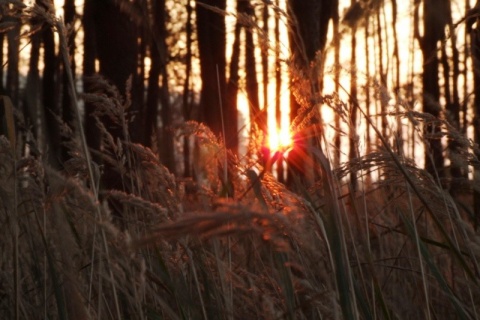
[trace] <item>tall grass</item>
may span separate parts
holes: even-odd
[[[312,184],[304,186],[299,178],[294,191],[280,183],[253,158],[244,160],[229,156],[226,163],[222,143],[202,124],[190,122],[178,128],[178,134],[196,137],[198,144],[195,160],[197,179],[189,181],[172,176],[151,150],[128,141],[115,141],[102,126],[104,141],[116,154],[103,154],[103,159],[115,165],[124,180],[125,190],[95,190],[98,169],[90,160],[81,135],[75,135],[66,125],[63,132],[70,138],[69,149],[72,157],[61,172],[50,168],[40,154],[17,156],[5,137],[0,137],[0,318],[45,319],[267,319],[479,319],[480,298],[479,275],[480,238],[472,226],[471,182],[468,190],[454,198],[430,175],[390,145],[395,137],[385,137],[375,130],[380,143],[375,150],[332,168],[328,144],[320,133],[309,135],[308,160]],[[113,114],[122,128],[127,126],[118,110],[122,103],[116,95],[109,97],[92,94],[85,97],[98,104],[99,111]],[[444,122],[444,134],[467,146],[461,160],[478,165],[469,142]],[[234,198],[222,198],[222,177],[219,166],[227,170],[235,191]],[[419,128],[427,121],[438,121],[425,115],[406,111],[393,116],[412,118],[411,125]],[[367,175],[377,172],[378,180],[363,184],[360,190],[349,189],[348,176],[356,172],[360,181],[367,181]],[[107,204],[107,198],[114,198],[125,207],[121,217],[113,217]],[[304,119],[316,119],[315,108],[305,109],[293,130],[305,130]],[[97,87],[115,91],[99,79]],[[325,103],[335,109],[339,106],[326,99]]]

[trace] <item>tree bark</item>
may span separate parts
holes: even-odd
[[[193,9],[190,1],[187,1],[186,8],[187,12],[186,33],[186,50],[185,75],[185,79],[183,93],[183,113],[184,121],[190,121],[192,114],[191,116],[192,107],[190,87],[190,82],[192,67],[192,37],[193,33],[192,22],[192,17]],[[191,177],[192,175],[191,165],[190,158],[190,137],[186,136],[184,139],[184,148],[183,152],[184,160],[184,177]]]
[[[152,68],[149,81],[149,91],[152,90],[152,96],[149,101],[148,108],[146,115],[146,126],[149,131],[147,136],[149,139],[156,130],[157,125],[156,121],[157,117],[158,99],[160,100],[161,108],[160,113],[162,121],[162,126],[160,130],[159,141],[161,145],[159,149],[160,158],[165,166],[173,173],[176,171],[175,164],[175,152],[173,140],[173,136],[170,131],[172,123],[172,112],[170,102],[169,84],[168,83],[169,77],[167,71],[168,55],[168,51],[166,43],[167,32],[166,25],[166,15],[165,0],[157,0],[153,5],[154,22],[153,26],[155,30],[152,34],[152,42],[151,47],[152,57]],[[158,81],[160,74],[162,83],[160,89],[158,86]]]
[[[282,121],[281,99],[282,77],[282,66],[280,53],[281,53],[280,47],[281,43],[280,38],[280,17],[279,12],[275,9],[275,23],[274,27],[275,49],[275,117],[277,125],[281,125]],[[285,179],[284,159],[278,159],[277,162],[277,178],[279,182],[284,183]],[[276,6],[279,7],[279,0],[276,0]]]
[[[245,28],[245,60],[246,82],[246,89],[248,100],[249,100],[251,124],[257,126],[262,132],[265,137],[267,133],[266,118],[266,110],[261,111],[260,106],[258,85],[256,68],[255,47],[252,30]],[[250,4],[250,0],[242,0],[243,4],[242,12],[254,20],[254,14],[252,5]]]
[[[480,19],[477,18],[477,25],[471,32],[471,51],[473,63],[474,87],[474,118],[473,122],[474,132],[474,141],[477,146],[474,150],[475,155],[477,159],[480,159],[480,151],[478,147],[480,144],[480,28],[478,25]],[[480,179],[480,165],[477,161],[474,165],[473,193],[474,207],[474,222],[476,231],[480,225],[480,187],[479,183]]]
[[[230,125],[234,126],[236,120],[237,110],[226,109],[232,105],[224,103],[226,96],[226,74],[225,76],[226,64],[225,51],[226,45],[225,22],[224,16],[212,10],[201,5],[202,3],[224,11],[226,8],[226,0],[206,0],[206,1],[196,1],[197,29],[197,35],[199,51],[201,75],[202,84],[200,104],[200,113],[203,117],[204,121],[216,135],[223,136],[222,123],[229,125],[224,128],[231,128]],[[228,149],[236,149],[237,133],[230,129],[224,133],[224,140]]]
[[[94,9],[94,4],[95,0],[85,0],[84,7],[83,23],[84,39],[83,79],[84,92],[91,92],[92,90],[93,84],[90,78],[95,74],[96,70],[95,66],[96,52],[95,25],[93,19]],[[91,103],[87,101],[85,104],[85,132],[87,143],[92,150],[99,150],[101,140],[100,131],[93,116],[96,107]],[[94,152],[91,157],[95,162],[100,163],[100,160]]]
[[[457,48],[457,37],[453,26],[452,11],[449,3],[446,11],[450,33],[450,42],[442,41],[442,62],[444,73],[444,88],[446,103],[447,121],[459,132],[461,132],[460,121],[460,100],[459,93],[460,61],[459,52]],[[454,138],[449,139],[448,146],[450,162],[450,172],[451,176],[450,193],[454,196],[460,189],[463,181],[467,176],[467,168],[462,162],[458,160],[462,150],[461,143]],[[449,42],[452,53],[451,59],[447,53],[447,47]]]
[[[56,83],[55,79],[56,67],[56,60],[54,34],[51,25],[44,25],[42,28],[42,32],[44,51],[44,63],[42,87],[43,106],[44,110],[46,131],[45,135],[48,148],[47,158],[49,163],[56,168],[60,168],[61,164],[61,138],[59,125],[57,117],[61,117],[61,114],[57,99],[58,95],[56,91]]]
[[[351,32],[351,59],[350,82],[350,108],[349,139],[349,160],[352,161],[357,157],[357,122],[358,97],[357,80],[357,76],[356,67],[357,61],[356,50],[357,44],[356,39],[357,27],[353,25]],[[357,172],[351,168],[350,177],[350,183],[352,191],[356,191],[358,186]]]
[[[238,21],[235,26],[234,33],[234,41],[232,45],[232,52],[230,60],[229,69],[229,78],[226,85],[226,110],[238,110],[237,100],[238,96],[239,69],[240,57],[240,42],[241,26]],[[230,132],[231,145],[238,145],[238,135],[236,134],[238,130],[238,114],[235,112],[231,117],[231,123],[233,128],[231,130],[235,130],[235,134],[232,132]],[[237,5],[237,12],[239,8],[239,5]]]
[[[422,77],[423,91],[423,111],[432,115],[438,120],[441,112],[440,99],[439,74],[439,60],[437,55],[438,43],[444,36],[444,29],[448,21],[443,11],[448,4],[448,0],[424,0],[423,12],[424,14],[423,21],[424,33],[422,37],[417,34],[423,56],[424,65]],[[425,166],[426,170],[434,177],[442,178],[444,175],[444,159],[440,135],[441,129],[437,123],[428,123],[425,128],[426,137]]]
[[[69,51],[71,72],[74,77],[76,73],[75,56],[75,36],[73,22],[74,24],[75,10],[75,5],[74,0],[65,0],[64,7],[64,14],[65,24],[69,27],[67,29],[70,33],[67,38],[67,47]],[[64,123],[72,127],[74,126],[74,112],[71,99],[71,94],[69,91],[69,82],[67,74],[66,66],[63,62],[63,66],[62,103],[62,119]],[[69,158],[68,150],[64,143],[67,142],[67,137],[62,137],[62,144],[60,152],[61,161],[62,163]]]
[[[128,111],[135,112],[139,108],[137,87],[137,61],[138,57],[137,34],[137,28],[130,16],[121,10],[116,2],[111,0],[98,1],[94,0],[87,0],[85,4],[85,11],[91,15],[91,20],[87,20],[86,36],[94,37],[94,41],[90,38],[84,39],[89,46],[94,45],[96,56],[99,62],[99,73],[116,87],[122,96],[131,93],[131,104]],[[104,173],[101,180],[102,187],[108,190],[125,190],[124,179],[114,164],[104,161]],[[111,135],[114,142],[129,140],[129,132],[126,131],[127,122],[118,123],[109,116],[101,116],[100,120]],[[119,202],[109,200],[113,214],[122,217],[123,207]],[[90,137],[93,141],[91,147],[101,147],[100,135],[96,137]],[[88,56],[86,72],[92,72],[92,57]],[[88,105],[87,114],[87,121],[93,121],[91,116],[94,111],[92,107]],[[126,82],[132,76],[132,91],[127,93]],[[86,46],[86,53],[93,54],[92,50]],[[110,151],[114,157],[115,151],[102,149],[102,151]]]

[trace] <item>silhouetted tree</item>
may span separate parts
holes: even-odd
[[[192,44],[193,28],[192,21],[193,9],[190,1],[187,1],[186,8],[187,13],[186,30],[186,43],[185,72],[185,78],[183,90],[183,113],[184,121],[187,121],[191,119],[192,104],[191,97],[192,95],[190,87],[192,67]],[[189,178],[192,174],[191,170],[190,155],[190,137],[186,136],[184,139],[184,176]]]
[[[274,48],[275,56],[275,117],[277,125],[281,123],[282,114],[281,105],[281,99],[282,77],[282,66],[280,58],[280,47],[281,43],[280,38],[280,15],[278,10],[275,10],[274,38],[275,42],[275,50]],[[284,159],[279,159],[277,162],[277,178],[281,183],[285,182]],[[279,0],[276,0],[275,6],[279,8]]]
[[[173,141],[173,136],[169,131],[169,127],[172,123],[172,112],[170,104],[170,98],[168,81],[169,77],[167,73],[168,51],[165,41],[167,35],[166,24],[165,0],[156,0],[152,2],[153,19],[152,28],[150,35],[151,40],[150,47],[150,54],[152,63],[149,76],[148,85],[146,114],[144,115],[145,123],[145,141],[147,146],[152,146],[152,136],[157,133],[157,118],[158,102],[161,102],[161,110],[162,126],[159,138],[160,147],[159,149],[160,157],[163,163],[171,172],[175,172],[175,157]],[[159,75],[162,81],[161,86],[159,86]]]
[[[131,76],[133,89],[137,81],[137,60],[138,56],[137,37],[137,27],[130,15],[121,9],[116,1],[110,0],[99,1],[93,0],[86,0],[85,5],[85,14],[88,14],[85,37],[87,58],[85,73],[88,74],[94,70],[91,65],[93,56],[89,56],[94,52],[99,61],[99,73],[114,85],[123,96],[131,93],[127,91],[127,81]],[[121,174],[110,162],[106,161],[103,175],[101,180],[104,187],[109,190],[111,189],[124,190],[125,188],[122,184]],[[129,133],[125,132],[124,123],[117,123],[107,115],[103,115],[99,118],[113,138],[115,142],[129,140]],[[90,146],[95,149],[99,148],[101,144],[101,135],[88,134],[87,138]],[[131,111],[138,110],[137,92],[132,90],[132,100]],[[92,116],[95,112],[94,107],[89,105],[87,109],[86,123],[93,122]],[[116,214],[122,212],[121,207],[116,203],[110,202]],[[114,158],[116,153],[108,150]],[[105,92],[106,95],[112,94]]]
[[[439,42],[445,36],[444,32],[445,28],[448,23],[448,14],[449,0],[424,0],[423,5],[423,35],[421,36],[416,22],[415,34],[421,49],[423,57],[423,71],[422,75],[423,93],[422,103],[424,112],[432,115],[437,119],[440,115],[441,111],[440,100],[439,70],[439,61],[437,53]],[[437,175],[441,178],[444,174],[444,159],[440,134],[440,126],[436,123],[428,123],[425,129],[427,145],[425,156],[425,169],[436,178]],[[418,22],[418,10],[419,0],[416,1],[415,17]]]
[[[68,27],[67,47],[69,51],[70,61],[70,66],[72,74],[75,75],[76,66],[75,57],[75,36],[74,21],[76,13],[74,0],[65,0],[64,7],[64,19],[65,23]],[[72,102],[71,101],[71,95],[69,91],[69,86],[66,66],[62,64],[63,69],[62,75],[63,79],[62,88],[62,94],[61,113],[63,122],[68,125],[72,126],[74,122]],[[62,142],[60,154],[60,161],[63,162],[68,159],[68,150],[65,144]]]
[[[90,92],[93,90],[92,86],[93,84],[91,80],[96,71],[95,65],[96,53],[95,26],[93,18],[94,10],[94,0],[85,0],[84,7],[83,21],[84,43],[83,70],[83,86],[85,92]],[[91,116],[94,114],[95,108],[93,103],[86,101],[85,104],[85,129],[86,139],[90,148],[94,150],[100,150],[100,130],[97,125],[95,119]],[[98,162],[100,161],[94,153],[91,158]]]
[[[251,124],[255,125],[262,131],[264,136],[267,134],[266,110],[260,110],[259,93],[256,67],[255,46],[253,35],[253,31],[248,25],[245,29],[245,62],[246,84],[246,91],[250,107]],[[241,10],[239,13],[245,14],[252,22],[255,21],[254,10],[250,0],[237,0],[242,3]]]
[[[61,112],[59,104],[55,77],[57,69],[54,34],[51,24],[44,23],[42,27],[42,33],[44,53],[44,64],[42,82],[42,102],[44,110],[46,131],[45,135],[47,144],[46,151],[48,151],[47,158],[49,163],[56,168],[60,168],[61,164],[61,138],[58,118],[61,117]],[[45,8],[48,12],[49,8],[45,7]],[[41,1],[38,2],[42,5]]]
[[[226,7],[226,0],[206,0],[206,1],[196,1],[196,22],[202,84],[200,103],[200,113],[204,121],[212,130],[216,135],[223,135],[222,130],[222,113],[223,115],[223,123],[226,124],[224,137],[227,148],[234,150],[237,148],[237,133],[235,124],[237,117],[237,110],[232,108],[233,104],[228,104],[224,103],[226,95],[226,64],[225,51],[226,45],[225,22],[224,16],[220,12],[215,12],[212,8],[225,11]],[[210,6],[206,8],[203,4]]]
[[[459,81],[460,73],[460,64],[459,51],[457,47],[457,36],[453,26],[451,4],[449,3],[445,9],[444,13],[448,22],[449,34],[449,41],[441,41],[441,62],[443,69],[443,78],[444,94],[446,103],[445,107],[446,111],[446,118],[453,127],[460,132],[460,100],[459,91],[460,85]],[[466,176],[467,169],[462,162],[458,160],[461,152],[461,146],[457,139],[449,139],[448,145],[450,164],[450,172],[452,181],[450,187],[451,194],[458,193],[462,181]],[[451,49],[451,57],[447,53]]]
[[[33,131],[33,135],[36,139],[41,130],[39,126],[40,122],[38,118],[40,103],[40,91],[41,83],[39,66],[40,58],[40,50],[42,42],[42,36],[38,29],[41,28],[41,24],[38,20],[38,18],[32,18],[31,25],[31,31],[32,33],[30,37],[31,45],[29,65],[27,74],[26,93],[24,101],[24,116],[26,127],[32,127]]]
[[[476,230],[480,224],[480,187],[478,183],[480,180],[480,166],[478,163],[478,159],[480,159],[480,153],[479,149],[480,141],[480,27],[479,22],[480,20],[478,14],[480,11],[480,1],[478,1],[472,10],[477,10],[470,13],[470,17],[467,21],[467,30],[471,31],[471,52],[473,63],[474,85],[474,118],[473,122],[474,132],[474,141],[477,147],[474,151],[477,159],[476,163],[474,165],[474,180],[473,188],[474,210],[474,220]],[[474,28],[472,29],[473,23],[476,23]]]
[[[242,27],[241,22],[237,21],[235,25],[233,37],[234,39],[232,46],[232,51],[230,59],[229,68],[229,77],[226,84],[226,95],[225,104],[226,102],[225,110],[237,110],[238,106],[237,101],[239,86],[238,88],[240,78],[239,74],[240,62],[240,51],[241,43],[240,38]],[[229,135],[230,145],[234,146],[238,146],[238,134],[232,134],[234,129],[236,133],[238,128],[237,124],[238,122],[237,112],[234,112],[228,120],[232,121],[227,124],[232,126],[231,132],[232,136]],[[237,11],[240,12],[240,8],[242,1],[238,0],[237,3]]]
[[[356,68],[357,62],[357,54],[356,56],[357,43],[356,39],[357,33],[357,26],[353,24],[351,31],[351,55],[350,60],[351,64],[350,77],[350,99],[349,103],[350,107],[349,113],[350,117],[349,122],[350,120],[349,126],[350,130],[349,137],[349,159],[352,160],[357,157],[357,119],[358,99],[357,76],[357,72]],[[357,173],[352,168],[350,176],[350,184],[353,191],[357,190]],[[356,4],[355,0],[352,0],[352,5]]]

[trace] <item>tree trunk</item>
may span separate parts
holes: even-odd
[[[474,141],[477,146],[474,151],[477,159],[480,159],[480,152],[478,148],[480,144],[480,28],[478,25],[480,19],[477,19],[477,26],[471,31],[471,51],[473,63],[474,83],[474,119],[473,123],[474,131]],[[474,206],[474,222],[476,231],[480,225],[480,187],[479,183],[480,179],[480,166],[477,162],[474,166],[473,192]]]
[[[74,0],[65,0],[64,7],[64,14],[65,23],[68,27],[68,29],[71,33],[67,39],[68,43],[67,43],[70,59],[70,65],[72,74],[75,78],[76,71],[75,60],[75,34],[73,25],[75,14],[75,5]],[[66,67],[63,63],[63,71],[62,78],[63,76],[62,109],[62,119],[64,123],[72,127],[74,126],[74,112],[71,99],[71,94],[69,91],[69,82]],[[69,158],[68,151],[69,151],[62,142],[60,153],[62,163]],[[63,142],[66,142],[66,137],[62,137]]]
[[[56,59],[54,38],[54,34],[51,25],[44,25],[42,31],[44,50],[44,60],[43,79],[42,83],[43,87],[42,92],[46,131],[45,135],[48,152],[47,158],[49,163],[56,168],[60,168],[61,162],[61,138],[59,125],[57,117],[61,117],[61,113],[59,107],[57,99],[55,76],[56,70]]]
[[[263,116],[264,126],[264,132],[266,139],[268,135],[268,109],[269,97],[268,93],[269,81],[269,67],[268,44],[265,40],[260,40],[261,54],[262,77],[263,87]],[[265,35],[269,35],[269,29],[268,24],[269,18],[269,13],[268,4],[264,2],[262,10],[262,31]],[[275,125],[280,126],[280,122]]]
[[[146,104],[146,114],[150,116],[144,117],[145,121],[144,128],[144,143],[151,148],[152,145],[152,137],[157,134],[157,120],[159,104],[159,94],[160,90],[159,85],[159,79],[161,68],[161,64],[159,50],[156,40],[152,39],[156,37],[151,33],[152,40],[150,46],[150,53],[151,65],[148,77],[147,99]],[[156,24],[153,28],[157,29]]]
[[[274,27],[275,49],[275,116],[277,125],[281,125],[282,114],[281,105],[281,99],[282,77],[282,68],[280,52],[280,47],[281,43],[280,38],[280,17],[279,12],[275,9],[275,23]],[[284,183],[285,181],[285,177],[284,162],[282,158],[277,161],[277,178],[279,182]],[[276,0],[276,6],[279,7],[279,0]]]
[[[460,61],[459,52],[457,48],[457,36],[454,31],[451,7],[448,3],[448,18],[448,24],[450,31],[450,46],[452,54],[451,61],[447,54],[447,48],[448,42],[442,42],[442,63],[444,71],[444,84],[446,95],[445,93],[446,103],[447,119],[452,126],[461,133],[460,120],[460,100],[459,93]],[[461,143],[454,138],[449,140],[448,146],[449,150],[451,180],[450,193],[454,196],[460,189],[463,181],[467,176],[468,169],[466,167],[462,162],[458,160],[462,150]],[[450,63],[453,69],[450,72]]]
[[[39,112],[39,108],[40,90],[41,84],[39,67],[40,55],[40,49],[42,41],[42,37],[41,33],[37,31],[32,34],[30,38],[31,42],[31,47],[29,65],[29,71],[28,69],[24,107],[24,112],[25,124],[27,128],[31,126],[33,129],[33,137],[38,138],[41,131],[40,122],[38,118]],[[35,26],[36,21],[32,23],[32,30]]]
[[[150,130],[149,137],[151,137],[154,129],[156,130],[157,125],[156,121],[157,117],[158,99],[160,99],[161,109],[160,113],[162,121],[162,127],[160,132],[159,141],[161,145],[159,149],[160,158],[169,171],[175,173],[175,153],[173,140],[173,136],[170,131],[172,123],[172,112],[170,102],[170,98],[167,69],[167,63],[168,51],[166,43],[167,32],[166,25],[166,15],[165,0],[159,0],[155,2],[153,7],[154,21],[153,25],[155,30],[152,35],[151,53],[157,57],[152,57],[152,77],[148,84],[153,86],[153,95],[148,106],[146,117],[147,121],[147,126]],[[158,78],[160,74],[162,83],[160,88],[158,88]]]
[[[357,63],[356,50],[357,45],[356,42],[356,26],[353,26],[351,32],[351,59],[350,82],[350,104],[349,143],[349,160],[352,161],[357,157],[357,145],[356,141],[357,133],[357,110],[358,106],[357,91],[357,76],[356,67]],[[357,177],[357,172],[351,168],[350,177],[350,183],[352,191],[356,191],[358,186]]]
[[[372,83],[371,80],[370,65],[371,61],[370,56],[370,47],[369,43],[370,37],[370,22],[371,24],[370,14],[367,14],[366,18],[364,34],[365,47],[366,73],[365,94],[366,116],[369,120],[366,123],[366,146],[367,154],[371,153],[372,149],[371,134],[371,105],[371,87]],[[338,154],[340,150],[340,144],[336,145],[338,149]],[[367,176],[367,180],[371,178],[370,172]],[[338,88],[336,88],[336,92],[338,92]],[[339,133],[336,134],[339,135]]]
[[[119,8],[115,1],[110,1],[106,0],[102,1],[91,0],[86,2],[86,8],[92,16],[90,31],[94,31],[96,53],[99,63],[99,73],[117,87],[120,94],[124,95],[128,94],[126,84],[129,77],[132,77],[132,103],[129,109],[133,112],[138,110],[137,83],[137,61],[138,55],[136,26],[130,17]],[[107,161],[104,164],[104,172],[101,182],[103,187],[108,190],[125,190],[124,181],[120,171],[119,173],[115,166]],[[126,130],[127,123],[123,119],[124,123],[116,123],[110,116],[102,116],[100,120],[112,136],[114,141],[124,141],[129,139],[129,134]],[[110,205],[112,210],[116,216],[121,216],[123,211],[122,205],[114,201],[110,201]],[[87,43],[92,46],[91,39],[86,39]],[[89,69],[84,72],[89,72],[93,70]],[[116,153],[109,150],[114,156]],[[91,118],[91,113],[86,115]],[[98,141],[95,145],[101,145]],[[89,112],[94,111],[90,108]],[[122,159],[114,159],[120,161]]]
[[[95,65],[96,53],[95,25],[93,19],[95,0],[85,0],[83,20],[84,42],[83,76],[83,80],[84,92],[91,92],[93,88],[93,84],[90,78],[96,73]],[[93,116],[96,107],[91,102],[85,102],[85,133],[88,146],[92,149],[98,151],[100,148],[100,144],[101,140],[100,131]],[[91,157],[95,162],[100,163],[100,160],[94,152]]]
[[[204,122],[209,126],[214,133],[219,136],[223,135],[222,131],[222,119],[224,124],[229,124],[226,128],[230,128],[231,123],[234,126],[237,114],[237,110],[227,109],[230,104],[225,104],[226,94],[226,74],[225,76],[226,64],[225,51],[226,45],[225,22],[224,16],[201,5],[205,4],[221,10],[226,10],[226,0],[207,0],[196,2],[197,28],[197,36],[199,52],[202,84],[200,106],[200,113],[203,117]],[[236,150],[237,132],[229,129],[225,134],[224,138],[227,148]]]
[[[237,110],[238,106],[237,105],[238,90],[239,74],[240,50],[240,42],[241,26],[238,21],[235,26],[234,33],[234,41],[232,47],[232,52],[230,60],[229,69],[229,77],[228,81],[226,85],[226,103],[225,110]],[[236,133],[230,132],[231,145],[238,145],[238,136],[236,132],[238,132],[238,116],[236,111],[231,117],[231,121],[228,125],[232,124],[232,132],[234,129]],[[237,10],[239,9],[239,5],[237,5]],[[237,117],[234,118],[235,114]]]
[[[423,91],[423,112],[433,115],[436,120],[441,113],[440,98],[439,75],[439,60],[437,54],[438,42],[444,38],[444,29],[448,21],[443,10],[448,4],[448,0],[424,0],[424,5],[423,9],[424,17],[423,21],[424,31],[423,37],[417,36],[419,41],[423,56],[424,65],[422,77]],[[442,178],[444,175],[444,160],[441,139],[439,135],[441,130],[440,126],[435,123],[428,123],[425,128],[426,137],[425,166],[426,170],[434,177]]]
[[[193,9],[190,2],[191,1],[187,1],[186,8],[187,12],[186,33],[186,46],[187,54],[186,52],[185,73],[185,78],[183,94],[183,111],[184,121],[189,121],[191,118],[191,111],[192,109],[191,104],[190,79],[192,67],[192,36],[193,32],[192,23],[192,15]],[[186,136],[184,139],[184,177],[191,177],[192,173],[191,171],[190,154],[190,137]]]
[[[260,108],[259,95],[256,67],[255,51],[255,47],[252,30],[245,28],[245,54],[246,88],[247,96],[249,101],[251,124],[255,124],[262,132],[265,137],[267,133],[266,118],[266,112],[262,112]],[[243,0],[244,4],[241,12],[245,13],[249,17],[254,21],[254,14],[252,5],[250,4],[250,0]]]
[[[7,39],[8,49],[7,58],[8,56],[6,87],[7,93],[12,101],[14,105],[18,105],[19,99],[19,50],[20,26],[20,22],[18,18],[14,17],[7,17],[4,19],[16,24],[7,33]]]

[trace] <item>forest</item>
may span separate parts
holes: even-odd
[[[0,319],[480,319],[480,1],[461,0],[0,0]]]

